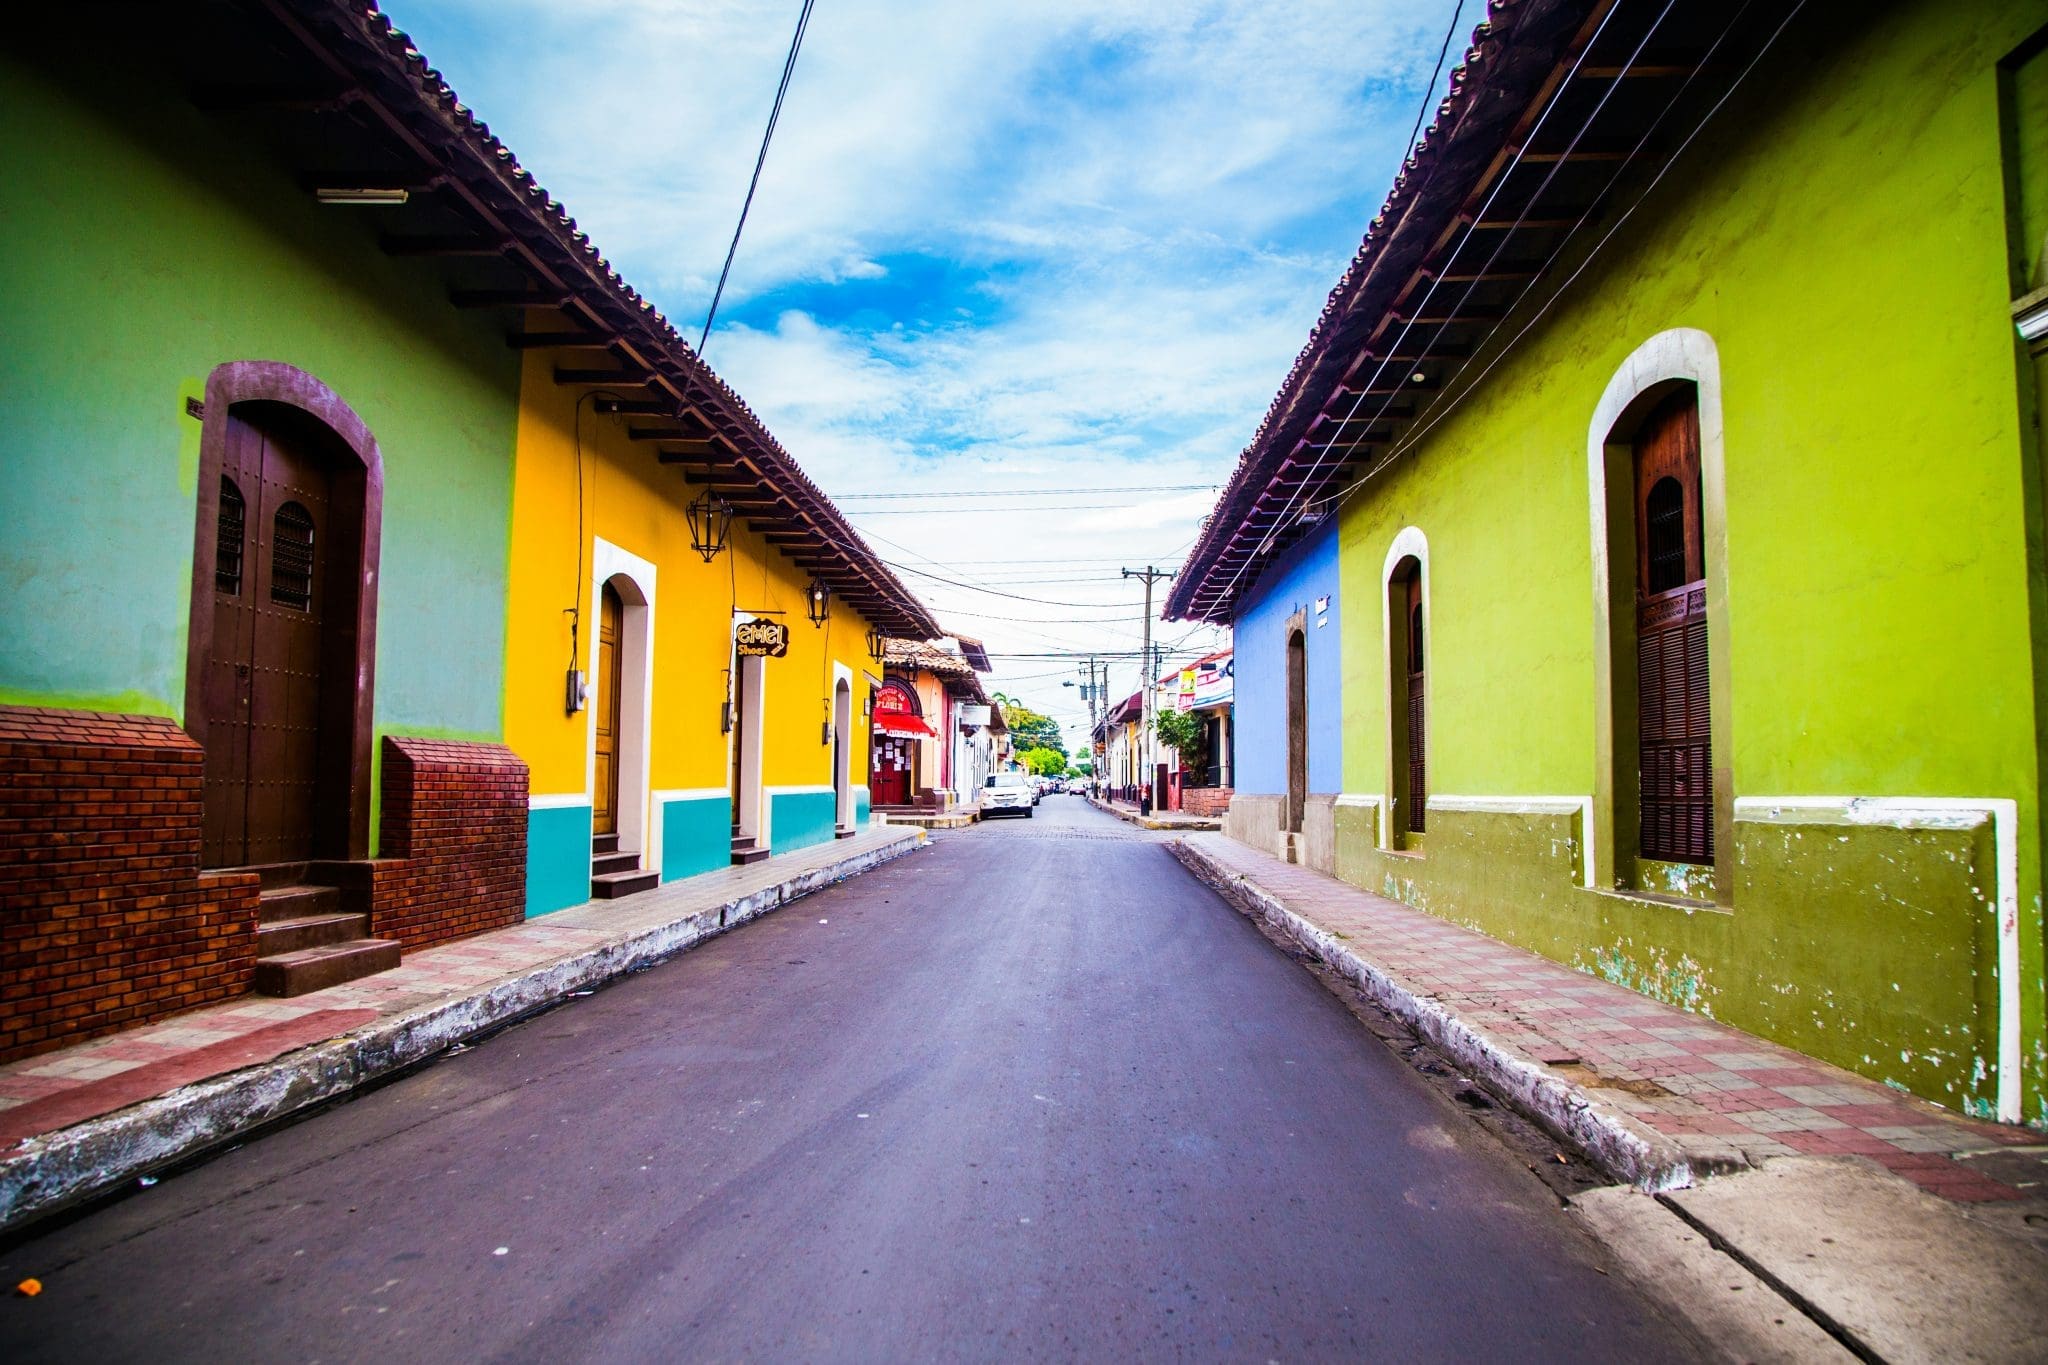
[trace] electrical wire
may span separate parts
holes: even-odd
[[[1105,494],[1214,491],[1222,485],[1212,482],[1200,484],[1006,489],[987,488],[925,491],[887,491],[840,493],[832,495],[835,503],[862,500],[948,499],[993,496],[1014,497],[1065,496]]]
[[[780,78],[746,195],[702,331],[697,351],[702,356],[735,258],[737,249],[761,176],[765,161],[782,109],[793,71],[816,0],[803,0],[800,14]]]

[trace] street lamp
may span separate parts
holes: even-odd
[[[813,578],[808,586],[807,615],[816,626],[822,627],[828,616],[831,591],[829,584],[820,579]]]
[[[726,546],[728,533],[734,512],[730,504],[707,489],[700,497],[688,505],[686,512],[692,546],[708,565]]]
[[[879,663],[883,659],[886,648],[887,638],[877,627],[870,627],[866,634],[866,641],[869,655],[871,659]]]

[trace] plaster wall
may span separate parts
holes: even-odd
[[[1382,852],[1368,804],[1337,808],[1337,870],[1348,879],[1958,1107],[1988,1113],[1999,1090],[2002,991],[2017,991],[2025,1117],[2045,1123],[2036,667],[2040,521],[2031,395],[2013,334],[1996,63],[2048,19],[2048,4],[1895,4],[1876,25],[1845,4],[1810,5],[1738,97],[1549,311],[1506,353],[1413,452],[1344,504],[1340,524],[1345,601],[1374,604],[1392,537],[1412,524],[1430,540],[1430,831],[1419,856]],[[1644,340],[1679,327],[1704,331],[1718,352],[1725,460],[1725,601],[1708,605],[1726,639],[1726,765],[1739,809],[1730,827],[1734,884],[1721,905],[1588,889],[1584,802],[1595,790],[1595,623],[1587,427],[1609,379]],[[2018,964],[2002,965],[1992,825],[1767,818],[1758,801],[1804,795],[2016,802],[2012,857]],[[1346,620],[1345,790],[1383,791],[1389,726],[1382,623],[1376,605]]]
[[[1308,791],[1333,794],[1340,790],[1344,772],[1343,620],[1336,525],[1329,520],[1271,565],[1244,596],[1234,624],[1235,670],[1236,790],[1240,795],[1287,793],[1286,623],[1298,612],[1304,613],[1307,669]],[[1328,598],[1327,611],[1317,613],[1316,602]]]
[[[0,418],[9,436],[0,482],[0,610],[9,647],[0,653],[0,701],[183,718],[200,425],[184,411],[217,364],[241,360],[284,361],[321,379],[361,417],[380,444],[385,476],[372,754],[386,733],[490,741],[502,737],[506,563],[518,363],[486,321],[451,308],[433,268],[382,254],[361,211],[325,207],[148,71],[68,70],[90,54],[40,51],[36,72],[0,56],[0,137],[9,149],[0,203],[8,237],[0,274]]]

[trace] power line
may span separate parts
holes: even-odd
[[[947,499],[991,496],[1022,497],[1201,491],[1213,491],[1221,486],[1214,482],[1201,484],[997,489],[993,488],[920,491],[891,491],[840,493],[832,495],[835,502],[871,500]]]
[[[798,55],[816,0],[803,0],[801,11],[781,75],[743,205],[705,321],[697,350],[701,358],[735,258],[737,249],[761,176],[766,156],[776,128]]]

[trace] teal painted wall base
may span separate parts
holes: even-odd
[[[590,899],[591,876],[592,812],[588,805],[531,808],[529,812],[527,859],[527,914],[530,918],[584,903]]]
[[[853,788],[854,808],[854,823],[856,828],[866,829],[871,823],[871,796],[868,786],[863,785]]]
[[[831,791],[811,792],[770,793],[770,828],[772,853],[782,853],[833,840],[835,836],[835,797]]]
[[[690,877],[731,865],[731,800],[722,794],[714,796],[663,801],[661,813],[662,845],[661,877],[664,883]]]

